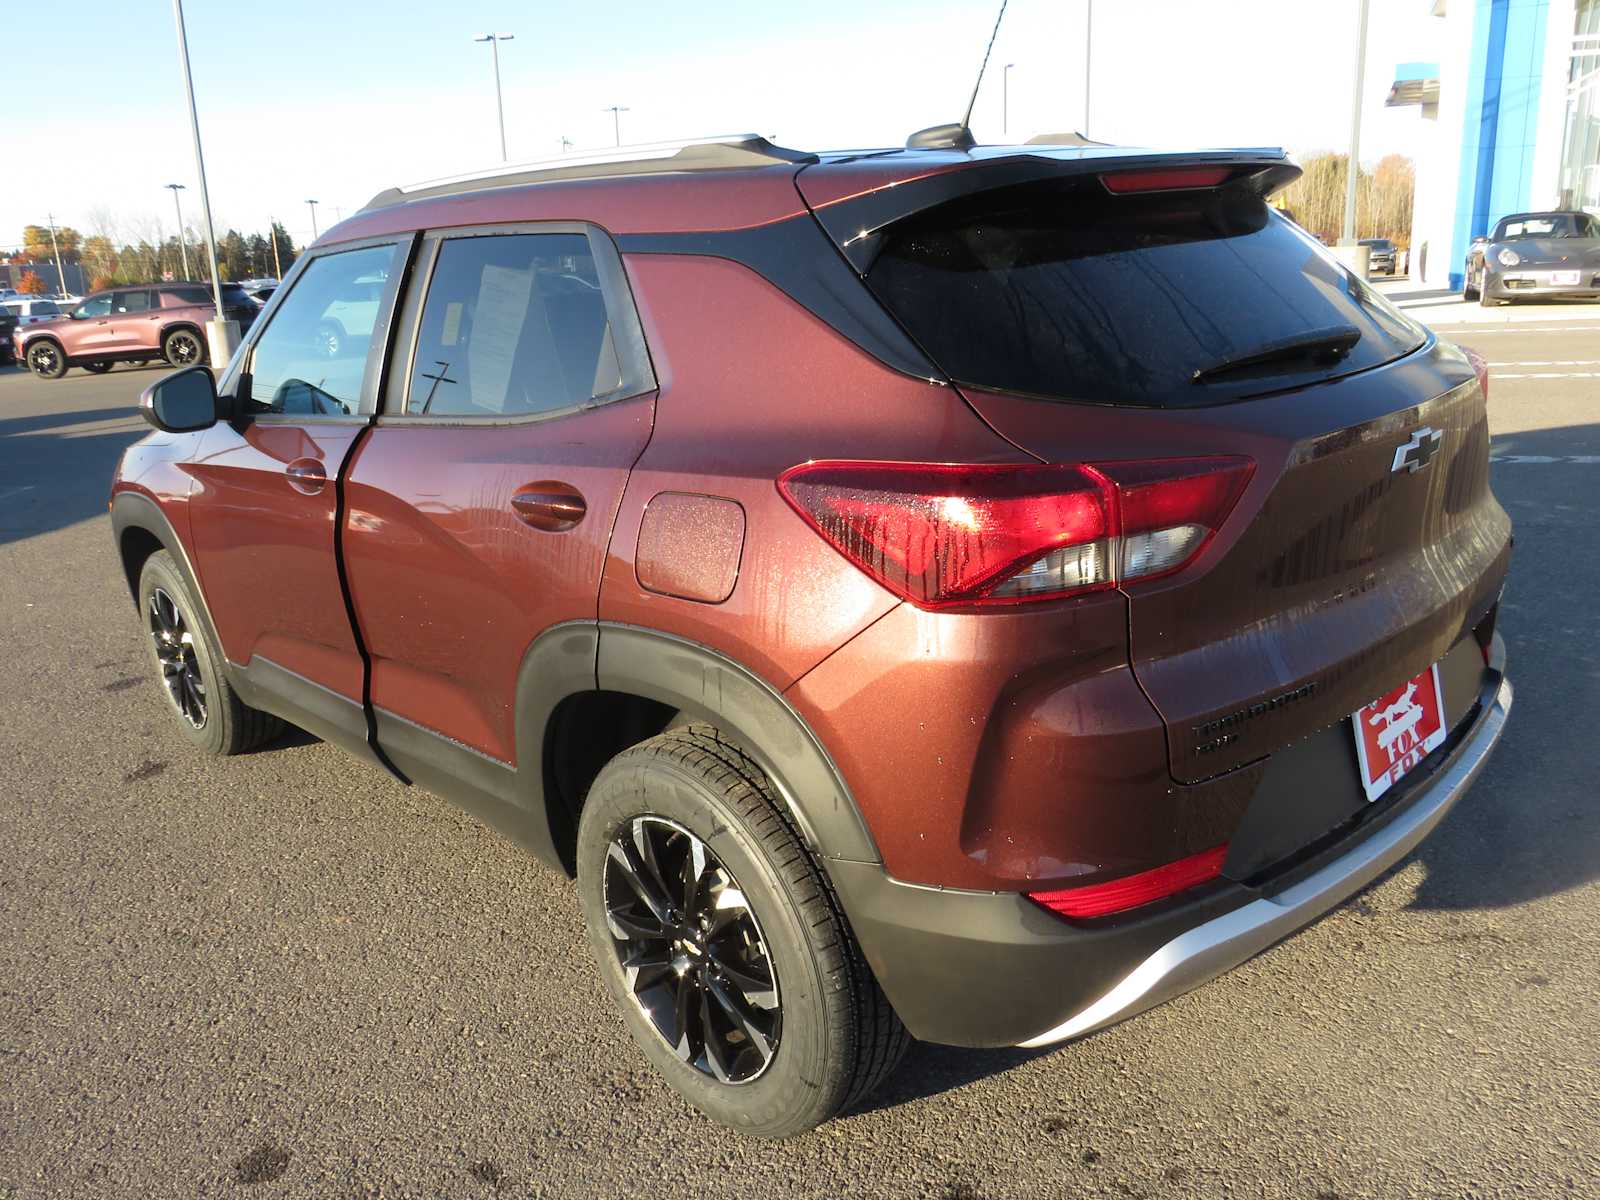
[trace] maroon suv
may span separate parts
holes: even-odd
[[[1298,173],[1279,153],[1028,146],[801,154],[749,138],[599,165],[567,164],[384,193],[301,257],[220,381],[193,367],[154,385],[142,401],[159,433],[127,451],[112,490],[114,536],[178,727],[208,753],[239,753],[291,722],[473,811],[575,880],[600,970],[634,1039],[674,1087],[716,1120],[765,1136],[806,1129],[866,1094],[915,1037],[966,1046],[1047,1045],[1127,1017],[1238,964],[1361,889],[1418,844],[1462,795],[1500,735],[1512,699],[1494,619],[1511,549],[1510,521],[1489,490],[1484,364],[1399,314],[1265,200]]]
[[[176,367],[206,362],[207,355],[204,328],[216,311],[210,285],[178,283],[116,288],[87,297],[66,315],[47,322],[17,326],[11,335],[14,357],[43,379],[59,379],[74,364],[96,374],[108,371],[116,362],[141,362],[162,359]],[[222,293],[225,317],[247,331],[258,309],[238,284],[223,284]]]

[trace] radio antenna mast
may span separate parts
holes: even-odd
[[[1001,24],[1008,0],[1003,0],[993,28],[969,103],[960,127],[967,130],[970,126],[970,120],[997,34]]]

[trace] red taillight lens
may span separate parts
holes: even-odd
[[[1249,458],[1223,457],[1055,466],[818,462],[794,467],[777,480],[780,493],[830,544],[890,591],[924,608],[1009,604],[1078,594],[1175,571],[1196,556],[1236,503],[1254,469]]]
[[[1226,843],[1203,852],[1150,870],[1098,885],[1027,894],[1029,899],[1062,916],[1081,918],[1097,917],[1138,907],[1178,893],[1215,878],[1220,874],[1228,849]]]
[[[1171,169],[1139,170],[1101,174],[1100,179],[1107,190],[1116,194],[1215,187],[1227,180],[1233,172],[1232,167],[1195,167]]]

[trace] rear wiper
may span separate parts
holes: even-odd
[[[1341,325],[1311,331],[1265,345],[1248,353],[1224,359],[1213,365],[1195,370],[1191,378],[1193,384],[1210,383],[1223,376],[1263,366],[1300,360],[1317,365],[1330,365],[1345,357],[1361,338],[1361,333],[1354,325]]]

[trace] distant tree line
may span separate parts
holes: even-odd
[[[138,222],[130,237],[120,238],[104,213],[96,214],[99,231],[86,237],[70,226],[56,227],[52,243],[51,229],[31,224],[22,230],[22,247],[5,260],[22,267],[30,263],[54,263],[57,250],[64,264],[81,264],[89,276],[92,291],[116,285],[160,282],[167,278],[210,282],[209,256],[203,239],[186,230],[182,246],[176,236],[163,236],[155,222]],[[291,239],[280,223],[274,221],[267,232],[245,234],[230,228],[217,239],[218,270],[224,281],[277,276],[287,271],[297,255]],[[31,272],[23,271],[18,290],[44,289],[44,284]],[[183,268],[186,253],[188,269]]]
[[[1381,159],[1372,170],[1358,170],[1356,233],[1357,238],[1386,237],[1402,248],[1409,248],[1415,179],[1413,162],[1402,155],[1392,154]],[[1274,198],[1274,203],[1291,211],[1299,224],[1328,243],[1336,242],[1342,233],[1348,158],[1346,154],[1318,153],[1301,160],[1302,176]]]

